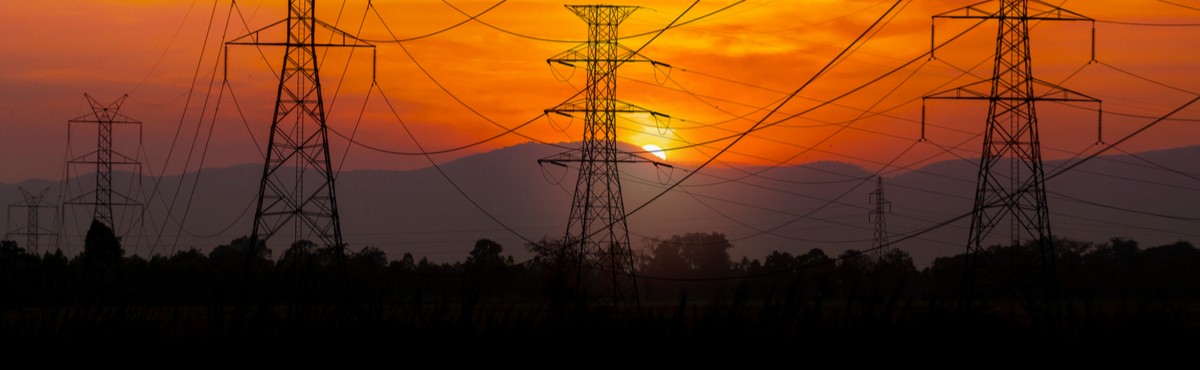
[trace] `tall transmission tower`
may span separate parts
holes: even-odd
[[[251,238],[253,246],[261,239],[266,240],[292,225],[293,241],[308,240],[339,248],[339,254],[344,246],[337,203],[334,176],[329,150],[326,114],[319,74],[317,48],[340,47],[375,49],[373,45],[316,18],[314,0],[289,0],[287,18],[226,42],[226,45],[272,46],[285,48],[261,181]],[[261,35],[282,27],[286,33],[285,41],[265,41]],[[320,28],[331,32],[326,42],[318,41],[316,33]]]
[[[874,233],[872,247],[872,251],[875,261],[879,261],[885,253],[885,249],[890,247],[890,243],[887,229],[886,214],[891,212],[891,202],[886,199],[883,185],[882,176],[877,176],[877,188],[870,194],[869,201],[874,207],[869,215],[869,219],[874,227]]]
[[[538,160],[539,164],[547,163],[565,167],[567,163],[578,163],[579,171],[569,216],[565,243],[560,260],[575,276],[575,292],[582,301],[609,296],[614,307],[628,305],[636,307],[640,304],[618,170],[618,163],[644,163],[663,164],[617,148],[616,118],[618,113],[647,113],[657,117],[663,115],[617,99],[617,68],[627,62],[646,62],[659,64],[618,43],[618,25],[640,7],[601,5],[567,5],[568,9],[588,24],[588,41],[548,59],[546,63],[555,63],[575,67],[575,63],[585,63],[587,84],[583,100],[569,101],[545,112],[568,116],[574,113],[584,114],[584,124],[581,148]]]
[[[93,219],[103,223],[119,233],[114,221],[113,207],[136,207],[141,208],[142,204],[134,198],[113,188],[113,166],[126,166],[134,168],[138,173],[134,181],[140,181],[140,163],[137,159],[114,150],[114,125],[129,125],[136,126],[140,144],[141,122],[123,115],[119,111],[128,94],[109,104],[101,103],[86,93],[85,97],[93,112],[68,121],[68,145],[71,145],[71,126],[82,124],[95,124],[98,128],[96,150],[68,160],[69,167],[78,166],[95,166],[95,184],[93,190],[67,199],[63,204],[70,205],[93,206]]]
[[[964,271],[963,296],[965,307],[970,308],[976,299],[1013,298],[1032,305],[1029,311],[1044,310],[1057,302],[1057,283],[1054,264],[1055,256],[1046,198],[1044,173],[1035,103],[1041,101],[1099,103],[1099,99],[1035,78],[1032,73],[1029,30],[1031,21],[1085,21],[1093,24],[1092,57],[1094,61],[1094,19],[1038,0],[999,0],[982,2],[936,15],[932,19],[996,19],[999,23],[995,50],[994,71],[991,78],[931,95],[924,99],[962,99],[985,100],[989,102],[967,249],[968,257]],[[1009,249],[1004,253],[989,253],[985,248],[988,236],[994,232],[1008,237]],[[1023,239],[1031,244],[1023,247]]]
[[[44,196],[50,188],[46,188],[36,193],[27,192],[24,188],[19,188],[23,197],[23,201],[9,205],[7,217],[8,221],[7,238],[11,238],[15,236],[24,236],[26,240],[24,249],[36,255],[39,251],[39,243],[43,236],[55,235],[53,229],[42,226],[42,209],[47,208],[57,210],[57,206],[44,202]],[[18,210],[23,208],[26,212],[26,222],[22,225],[13,227],[13,213],[14,209]]]

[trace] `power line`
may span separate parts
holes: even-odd
[[[434,168],[460,195],[477,209],[494,222],[499,225],[512,234],[531,244],[536,243],[531,239],[526,237],[499,219],[471,197],[450,177],[432,157],[429,153],[424,156]],[[416,136],[412,132],[401,118],[389,99],[377,83],[375,86],[380,92],[382,98],[392,112],[398,122],[419,150],[423,151],[423,148]]]
[[[414,41],[434,36],[449,31],[469,22],[473,21],[477,21],[477,18],[487,13],[505,3],[508,0],[502,0],[474,15],[470,15],[465,19],[459,22],[436,31],[421,35],[400,39],[401,38],[381,39],[361,39],[370,42],[377,42],[381,43],[388,42],[393,42],[398,43]],[[368,3],[368,7],[373,8],[369,1]],[[449,3],[444,1],[445,3],[453,8]]]
[[[675,23],[663,28],[631,35],[621,36],[615,39],[615,41],[658,34],[670,29],[684,26],[704,19],[720,13],[726,10],[745,2],[745,0],[739,0],[731,4],[713,11],[689,20]],[[568,43],[575,44],[588,42],[585,40],[570,40],[533,36],[512,31],[495,26],[480,19],[472,17],[470,20],[502,33],[508,34],[516,37],[539,41],[557,43]],[[463,15],[470,17],[470,15],[447,1],[443,0],[444,3]]]
[[[396,43],[405,54],[426,77],[460,105],[467,109],[477,116],[505,131],[504,134],[512,133],[532,141],[550,145],[558,145],[543,142],[537,139],[515,131],[516,128],[511,129],[502,125],[483,114],[460,98],[432,76],[407,48],[401,43]],[[390,28],[383,19],[382,16],[374,6],[367,5],[373,10],[391,36],[394,35]],[[437,151],[444,153],[468,148],[478,144],[474,144],[466,146],[462,146],[448,150],[443,150]],[[521,125],[522,126],[529,123],[541,116],[540,115]],[[427,153],[419,153],[424,156]]]
[[[1173,173],[1190,178],[1196,180],[1200,180],[1200,176],[1192,173],[1185,172],[1171,168],[1149,160],[1137,154],[1129,152],[1119,148],[1115,148],[1120,152],[1131,157],[1146,163],[1156,168]]]
[[[903,1],[899,0],[852,42],[840,53],[824,67],[815,74],[806,82],[798,88],[786,99],[749,129],[735,138],[735,139],[703,163],[697,168],[661,192],[647,200],[647,201],[627,213],[621,218],[622,220],[646,207],[690,178],[699,171],[706,167],[746,136],[757,129],[781,107],[802,91],[814,81],[825,73],[837,60],[841,58],[866,36]]]
[[[1156,1],[1160,2],[1178,7],[1193,10],[1200,11],[1200,8],[1179,3],[1167,0],[1158,0]]]
[[[1101,23],[1113,24],[1129,26],[1137,26],[1160,27],[1195,27],[1200,26],[1200,23],[1159,23],[1139,22],[1104,20],[1095,20],[1096,22]]]
[[[1068,200],[1087,205],[1137,214],[1151,216],[1160,218],[1184,221],[1191,221],[1193,222],[1200,221],[1200,218],[1189,217],[1185,216],[1171,215],[1153,212],[1135,210],[1133,209],[1109,205],[1078,198],[1051,191],[1048,191],[1049,194]]]
[[[1059,168],[1054,172],[1045,176],[1045,180],[1049,180],[1061,175],[1113,148],[1122,143],[1169,118],[1180,111],[1200,100],[1200,95],[1192,100],[1138,129],[1106,147],[1087,156],[1082,159]],[[642,276],[642,278],[649,279],[684,281],[708,281],[741,279],[785,273],[792,270],[778,271],[761,274],[748,275],[735,277],[725,277],[701,279],[682,279]],[[892,243],[894,244],[931,231],[972,215],[974,212],[961,215],[917,232],[903,236]],[[661,197],[667,191],[664,191],[651,199],[642,206],[635,209],[631,214],[639,210],[651,202]],[[688,176],[671,186],[672,189],[696,172],[691,172]],[[1006,200],[998,199],[993,203],[999,203]],[[713,156],[706,164],[711,162],[717,156]]]
[[[168,52],[174,44],[179,35],[191,14],[198,0],[193,0],[189,6],[178,26],[172,35],[163,51],[158,57],[146,74],[133,88],[129,90],[129,94],[135,93],[150,77],[157,69]],[[214,1],[214,10],[217,3]]]
[[[1125,70],[1103,61],[1097,60],[1096,62],[1099,64],[1129,76],[1167,88],[1192,95],[1198,95],[1199,93],[1171,85]]]
[[[159,194],[162,178],[165,174],[173,156],[181,133],[184,128],[184,124],[201,71],[202,66],[217,9],[218,2],[214,1],[214,5],[211,11],[204,37],[201,44],[201,49],[192,78],[184,105],[167,153],[161,169],[158,174],[154,174],[151,167],[151,173],[154,184],[147,203]],[[214,62],[212,79],[209,84],[201,111],[201,117],[197,124],[198,126],[203,119],[203,111],[207,108],[208,98],[211,94],[212,82],[215,78],[218,58]],[[162,241],[162,236],[166,226],[165,218],[162,225],[159,229],[155,241],[151,244],[150,253],[154,251]],[[181,190],[183,182],[182,178],[167,209],[168,215],[172,214],[174,205]],[[222,34],[223,39],[227,31],[229,22],[232,16],[236,2],[231,2]],[[182,173],[186,173],[186,163]],[[189,163],[191,154],[187,156]]]

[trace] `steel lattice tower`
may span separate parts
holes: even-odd
[[[1054,265],[1055,255],[1045,191],[1045,179],[1035,105],[1036,101],[1083,102],[1100,102],[1094,98],[1033,77],[1030,48],[1029,21],[1094,21],[1090,18],[1041,1],[1031,0],[993,0],[979,3],[933,16],[933,19],[994,19],[999,21],[992,78],[924,97],[928,99],[975,99],[989,102],[967,249],[968,256],[964,270],[963,299],[968,308],[977,299],[1015,298],[1041,307],[1030,307],[1031,311],[1045,309],[1057,301],[1057,282]],[[1009,249],[1004,253],[989,253],[985,248],[986,238],[999,230],[1007,231]],[[1031,244],[1022,245],[1023,239]]]
[[[344,248],[337,204],[334,176],[329,150],[325,108],[319,74],[317,47],[375,47],[368,43],[315,18],[315,0],[288,0],[288,17],[228,42],[225,45],[280,46],[285,48],[275,104],[251,237],[253,243],[270,238],[292,224],[294,241],[317,239],[326,246]],[[278,27],[286,28],[286,41],[278,42],[263,41],[260,36],[263,32]],[[330,42],[317,42],[317,27],[331,31]]]
[[[885,249],[890,247],[890,243],[887,229],[886,214],[891,212],[891,202],[886,199],[883,184],[882,178],[880,175],[877,179],[877,188],[870,194],[869,201],[874,207],[869,215],[869,219],[873,225],[874,233],[872,247],[873,254],[876,261],[879,261],[885,253]]]
[[[546,61],[574,67],[574,63],[585,62],[587,84],[583,99],[565,103],[545,112],[569,116],[573,113],[582,113],[584,117],[583,136],[580,149],[563,153],[537,161],[563,166],[567,163],[578,163],[579,170],[560,262],[573,265],[567,268],[575,274],[575,292],[582,301],[610,296],[613,306],[630,305],[635,307],[640,304],[618,170],[618,163],[646,163],[663,164],[617,149],[616,117],[618,113],[647,113],[657,116],[663,115],[617,100],[617,67],[626,62],[652,62],[618,43],[618,25],[640,7],[601,5],[567,5],[569,9],[588,24],[588,42],[550,58]]]
[[[35,254],[39,252],[39,242],[42,236],[49,235],[54,235],[54,231],[49,228],[41,226],[41,209],[46,208],[56,209],[58,207],[44,202],[44,196],[50,188],[45,188],[39,192],[35,193],[31,193],[20,187],[19,189],[23,197],[23,201],[9,205],[7,217],[9,221],[9,225],[7,233],[8,238],[15,236],[25,236],[26,240],[24,247],[27,251]],[[27,218],[25,224],[16,227],[12,227],[13,209],[25,208]]]
[[[68,199],[63,203],[69,205],[84,205],[93,207],[93,218],[105,224],[115,231],[119,230],[114,223],[113,206],[142,206],[134,198],[113,189],[112,180],[113,166],[131,166],[140,171],[140,163],[136,158],[128,156],[113,149],[113,125],[135,125],[140,129],[141,122],[118,112],[128,95],[124,95],[112,103],[104,105],[86,93],[85,97],[93,112],[68,121],[69,126],[77,124],[96,124],[98,130],[96,150],[74,158],[68,161],[68,165],[82,165],[95,166],[95,185],[92,191]],[[68,129],[68,146],[70,141],[70,129]]]

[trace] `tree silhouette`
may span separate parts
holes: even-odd
[[[84,261],[93,264],[106,264],[115,266],[124,254],[120,241],[111,228],[98,220],[93,220],[85,238],[84,250],[81,256]]]
[[[652,275],[675,276],[680,275],[688,269],[681,254],[681,244],[669,241],[654,239],[650,239],[649,255],[642,269],[644,272]]]
[[[701,276],[723,276],[728,272],[731,262],[728,250],[732,248],[732,244],[728,240],[723,233],[688,233],[680,237],[676,237],[682,244],[681,255],[689,266]]]
[[[728,251],[733,247],[723,233],[706,233],[694,232],[681,235],[675,235],[664,240],[654,239],[650,240],[651,257],[644,268],[649,272],[668,275],[685,274],[696,276],[713,277],[726,275],[729,271],[732,263]]]
[[[788,252],[773,251],[768,255],[766,257],[762,265],[767,271],[778,271],[789,270],[797,267],[796,259]]]
[[[503,248],[499,243],[486,238],[477,240],[472,250],[469,254],[466,263],[479,267],[487,266],[492,267],[504,265],[504,259],[501,255]]]
[[[2,240],[0,243],[0,260],[13,261],[22,258],[28,254],[24,249],[18,246],[17,242],[10,240]]]
[[[354,253],[352,257],[356,264],[361,266],[384,267],[387,265],[387,257],[386,253],[379,249],[374,247],[367,246],[358,252]]]

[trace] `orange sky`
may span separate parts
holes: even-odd
[[[160,172],[177,129],[180,133],[166,173],[182,172],[188,152],[198,155],[212,129],[206,168],[261,162],[256,145],[264,145],[282,49],[262,49],[267,61],[252,47],[231,47],[227,88],[222,92],[221,42],[245,33],[242,16],[252,29],[284,17],[284,0],[240,0],[231,18],[229,1],[61,0],[34,2],[6,1],[0,8],[0,169],[0,182],[62,176],[68,120],[87,112],[83,92],[107,102],[129,92],[123,113],[143,121],[146,162]],[[673,116],[669,127],[658,127],[648,116],[626,116],[618,121],[623,141],[666,148],[711,140],[747,129],[785,92],[798,87],[894,3],[880,0],[756,1],[743,2],[715,16],[666,32],[642,51],[645,56],[673,65],[669,77],[645,64],[627,65],[619,73],[620,99]],[[963,85],[990,73],[996,26],[989,22],[938,53],[939,60],[925,60],[838,103],[748,137],[721,158],[724,163],[766,164],[837,160],[876,170],[910,145],[919,135],[920,99],[914,99],[941,86]],[[475,115],[436,86],[395,43],[377,43],[377,74],[380,90],[369,93],[372,57],[366,52],[330,51],[321,68],[333,130],[349,135],[363,112],[356,138],[366,144],[399,151],[416,151],[381,97],[388,97],[427,151],[454,147],[493,136],[503,130]],[[584,82],[582,69],[568,82],[559,82],[544,60],[575,44],[529,40],[502,33],[477,23],[403,44],[434,79],[481,114],[508,128],[521,124],[572,95]],[[1105,111],[1158,117],[1192,97],[1125,75],[1104,64],[1089,64],[1090,27],[1086,23],[1060,22],[1037,25],[1032,33],[1036,76],[1060,83],[1104,100]],[[780,111],[795,113],[853,88],[929,50],[930,16],[973,1],[912,1],[872,39]],[[1118,68],[1193,91],[1200,91],[1200,74],[1195,74],[1200,27],[1149,27],[1097,22],[1097,60]],[[928,158],[951,159],[937,147],[961,145],[960,155],[974,156],[987,106],[983,103],[937,101],[928,106],[930,144],[919,144],[895,165],[914,166]],[[585,24],[555,1],[507,1],[479,18],[499,28],[540,38],[575,40],[585,38]],[[1060,158],[1095,147],[1095,112],[1043,103],[1039,107],[1045,157]],[[1075,1],[1066,1],[1063,6],[1106,22],[1200,23],[1200,12],[1155,1]],[[430,33],[465,19],[442,1],[376,1],[372,3],[400,39]],[[379,18],[360,1],[319,1],[318,17],[370,39],[389,38]],[[1200,144],[1200,128],[1185,122],[1168,122],[1121,146],[1136,151]],[[648,1],[622,25],[621,34],[636,34],[665,26],[689,5],[684,1]],[[351,146],[344,169],[375,168],[400,169],[428,166],[424,157],[387,155]],[[577,141],[582,123],[541,119],[518,131],[543,142]],[[667,152],[668,160],[689,168],[726,145],[728,140],[704,146]],[[1105,115],[1105,136],[1111,141],[1140,127],[1146,119]],[[434,157],[440,162],[530,140],[510,135],[471,149]],[[965,29],[971,21],[938,21],[937,36],[941,41]],[[710,13],[735,1],[701,1],[684,19]],[[496,4],[492,1],[451,0],[461,10],[474,14]],[[889,115],[865,117],[837,134],[834,124],[856,119],[871,105]],[[334,161],[341,160],[348,142],[333,136]],[[184,108],[201,53],[200,72],[186,114]],[[630,48],[640,48],[650,37],[625,39]],[[1200,107],[1182,111],[1181,117],[1200,118]],[[75,155],[86,149],[86,140],[76,139]],[[197,156],[186,170],[196,170]],[[1199,7],[1199,1],[1176,0]],[[974,77],[960,72],[973,67]]]

